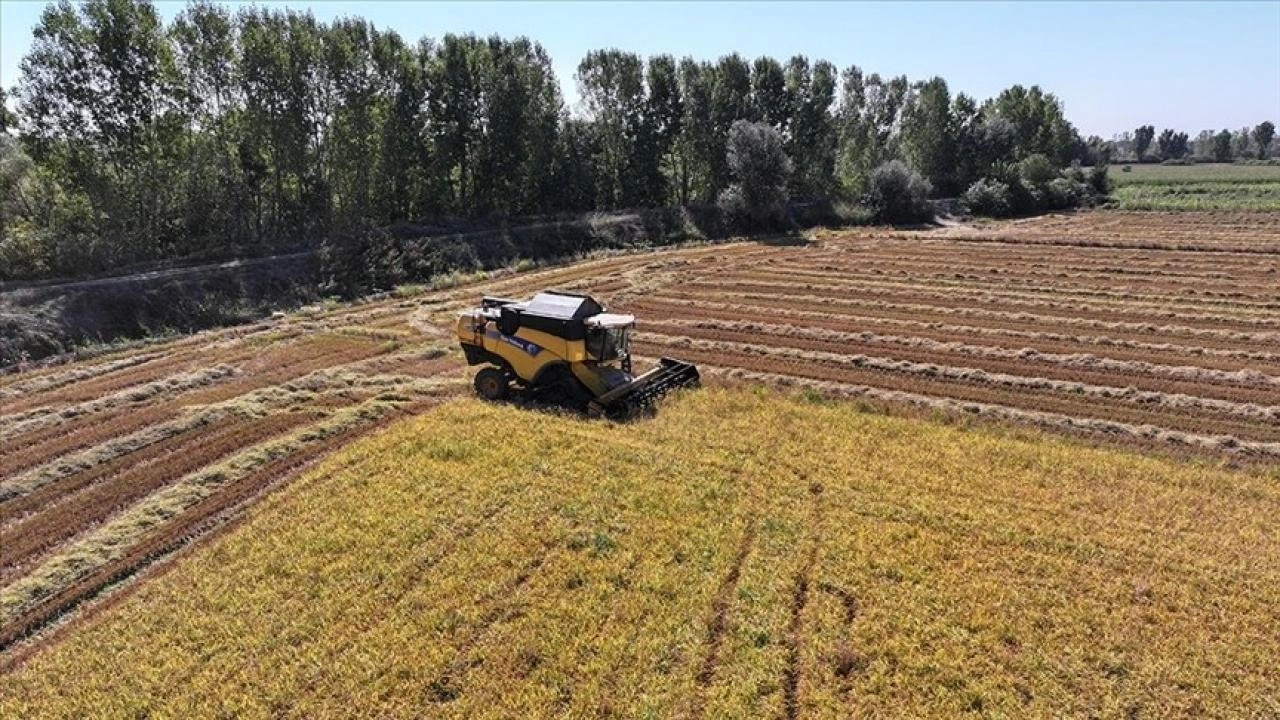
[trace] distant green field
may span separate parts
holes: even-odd
[[[1207,210],[1280,211],[1280,166],[1262,166],[1223,164],[1199,164],[1183,166],[1149,165],[1132,165],[1130,171],[1125,172],[1122,165],[1111,165],[1110,174],[1116,187],[1112,195],[1114,208],[1125,210]]]
[[[1124,165],[1110,165],[1110,173],[1117,186],[1140,184],[1145,185],[1164,185],[1194,183],[1198,182],[1233,183],[1280,182],[1280,166],[1263,166],[1217,163],[1180,166],[1154,164],[1130,165],[1130,172],[1123,172]]]

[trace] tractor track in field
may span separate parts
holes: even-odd
[[[783,717],[787,720],[796,720],[800,713],[801,656],[805,639],[804,628],[804,614],[809,602],[814,572],[820,550],[824,516],[822,497],[824,489],[821,483],[810,483],[808,490],[811,498],[803,562],[794,577],[789,619],[784,640],[787,652],[787,658],[782,685],[783,689]]]
[[[730,564],[713,597],[709,615],[706,622],[707,630],[703,645],[702,658],[695,676],[697,690],[690,717],[701,718],[705,710],[705,689],[713,682],[718,668],[720,651],[725,635],[729,630],[731,606],[745,565],[755,543],[757,527],[755,518],[748,518]]]
[[[491,605],[463,636],[454,658],[427,686],[428,700],[433,703],[448,703],[460,696],[464,689],[463,684],[470,669],[482,663],[483,659],[475,657],[475,650],[485,636],[496,624],[514,618],[520,612],[517,605],[513,600],[542,569],[549,559],[551,550],[558,543],[553,539],[544,542],[531,558],[522,563],[517,574],[489,596],[480,601],[480,605]]]

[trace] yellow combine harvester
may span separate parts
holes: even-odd
[[[604,307],[589,296],[549,291],[539,293],[527,302],[495,297],[483,297],[481,306],[462,313],[455,329],[469,365],[488,365],[475,376],[475,391],[486,399],[499,400],[508,396],[514,386],[532,402],[560,405],[591,414],[625,417],[650,407],[657,398],[674,389],[698,384],[699,375],[695,365],[664,357],[656,368],[638,376],[631,374],[630,333],[635,324],[635,316],[607,313]]]

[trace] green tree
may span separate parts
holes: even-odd
[[[256,239],[269,246],[296,242],[323,233],[329,217],[330,205],[322,142],[332,111],[332,88],[325,68],[323,29],[310,14],[251,9],[242,11],[239,18],[241,51],[238,70],[243,84],[246,128],[239,150],[242,167],[259,213],[254,221]]]
[[[843,73],[843,90],[841,103],[836,113],[837,137],[837,171],[844,193],[851,195],[860,195],[866,191],[871,175],[876,168],[899,155],[897,130],[909,90],[907,78],[900,76],[886,81],[876,74],[865,76],[857,66],[852,66]]]
[[[8,133],[12,129],[17,130],[17,117],[8,106],[8,96],[4,88],[0,86],[0,134]]]
[[[1252,132],[1252,137],[1258,149],[1258,159],[1264,159],[1268,158],[1270,145],[1275,135],[1275,127],[1273,123],[1269,121],[1264,121],[1255,127]]]
[[[681,132],[676,142],[677,170],[680,205],[686,205],[694,201],[705,202],[714,197],[711,188],[711,169],[714,161],[712,155],[718,150],[711,113],[713,74],[710,64],[685,58],[679,64],[679,85],[684,108],[681,124]]]
[[[476,157],[479,153],[482,130],[478,122],[482,99],[482,82],[484,55],[477,37],[450,35],[445,36],[439,50],[431,59],[428,83],[434,90],[429,93],[430,124],[434,131],[434,144],[437,149],[438,172],[446,179],[449,199],[446,210],[459,214],[469,214],[473,202]]]
[[[595,208],[598,194],[595,173],[596,168],[595,161],[599,153],[599,138],[588,121],[563,117],[557,144],[553,174],[558,189],[556,207],[560,209],[583,211]]]
[[[427,130],[427,69],[434,47],[426,40],[415,49],[406,45],[395,32],[377,35],[373,49],[373,61],[383,86],[385,116],[377,142],[378,159],[373,200],[377,208],[376,217],[383,223],[392,223],[443,211],[447,188],[433,161],[433,139]]]
[[[253,227],[247,220],[252,210],[234,149],[239,144],[243,131],[242,115],[243,105],[235,72],[237,53],[235,18],[223,7],[207,2],[193,2],[174,20],[167,33],[174,53],[177,80],[178,111],[183,121],[179,190],[181,199],[179,248],[182,254],[201,252],[232,252],[252,237]]]
[[[831,111],[836,91],[836,69],[827,61],[817,61],[810,70],[807,59],[797,55],[789,63],[785,75],[787,92],[793,112],[787,126],[788,142],[786,146],[796,168],[791,182],[795,194],[807,196],[828,196],[835,190],[836,131]]]
[[[1145,125],[1137,128],[1134,132],[1133,140],[1134,144],[1135,158],[1139,163],[1143,160],[1146,152],[1155,136],[1155,131],[1153,126],[1149,125]]]
[[[776,59],[762,55],[753,62],[751,72],[751,101],[754,116],[770,124],[781,132],[786,133],[792,114],[792,95],[789,91],[782,66]]]
[[[561,101],[549,58],[541,46],[522,37],[509,42],[495,36],[486,41],[487,56],[481,81],[481,116],[484,120],[477,175],[477,195],[471,213],[482,215],[494,212],[504,215],[527,213],[546,208],[546,196],[552,189],[547,183],[553,164],[551,152],[554,147]]]
[[[1158,153],[1162,159],[1179,159],[1185,157],[1189,149],[1189,138],[1186,132],[1177,132],[1171,129],[1165,129],[1157,139]]]
[[[603,208],[715,202],[732,181],[744,203],[743,168],[734,169],[727,144],[737,122],[761,122],[775,130],[790,165],[786,192],[811,197],[864,197],[878,168],[900,157],[926,173],[940,190],[951,194],[981,176],[1006,181],[1020,159],[1043,153],[1059,168],[1075,158],[1099,163],[1109,145],[1095,138],[1083,142],[1063,116],[1060,102],[1037,88],[1012,87],[981,106],[963,94],[953,99],[939,77],[913,86],[905,77],[885,78],[852,67],[839,78],[830,63],[797,56],[783,63],[765,56],[749,63],[734,53],[712,62],[602,50],[584,57],[578,75],[589,119],[569,118],[546,50],[529,39],[449,35],[410,43],[357,17],[319,23],[310,13],[250,6],[233,13],[212,0],[194,0],[165,28],[147,0],[60,0],[42,13],[16,89],[22,136],[5,148],[5,251],[22,273],[89,273],[156,258],[255,254],[314,245],[338,229],[361,263],[377,265],[381,284],[395,279],[394,262],[418,263],[400,240],[372,229],[437,215],[488,217]],[[0,136],[19,130],[0,90]],[[1263,143],[1248,130],[1230,139],[1236,154]],[[1024,189],[1020,179],[1007,182],[1012,203]]]
[[[1074,128],[1065,118],[1061,103],[1053,94],[1043,92],[1037,85],[1027,89],[1019,84],[1005,90],[984,105],[982,113],[989,118],[999,118],[1009,122],[1013,129],[1014,159],[1021,159],[1037,153],[1046,155],[1061,165],[1066,165],[1080,156],[1078,150],[1081,144]]]
[[[47,7],[34,31],[32,49],[22,62],[21,111],[30,124],[26,139],[34,160],[50,168],[58,179],[85,191],[91,211],[86,214],[106,222],[92,231],[111,235],[118,241],[93,253],[79,255],[84,265],[73,270],[92,271],[118,263],[158,257],[173,236],[173,227],[167,222],[174,192],[168,173],[173,166],[164,153],[172,130],[168,114],[173,108],[174,99],[172,55],[154,9],[149,3],[120,0],[92,0],[76,7],[65,0]]]
[[[1232,135],[1229,130],[1224,129],[1213,136],[1211,143],[1211,151],[1213,159],[1217,162],[1230,162],[1232,159]]]
[[[646,156],[651,156],[653,161],[646,160],[644,167],[658,171],[647,179],[648,186],[644,195],[653,204],[666,204],[677,198],[673,197],[671,190],[678,180],[678,159],[676,147],[682,130],[684,106],[681,94],[676,61],[670,55],[660,55],[648,59],[646,79],[648,90],[646,112],[649,131],[647,136],[652,146],[641,150]]]
[[[936,77],[929,81],[917,84],[911,97],[904,110],[901,131],[901,142],[904,158],[915,170],[928,179],[933,187],[945,195],[953,195],[959,192],[960,179],[957,175],[958,155],[958,129],[948,88],[944,80]]]
[[[1236,158],[1244,158],[1249,157],[1252,151],[1251,134],[1250,128],[1244,127],[1237,131],[1233,136],[1233,153]]]
[[[1086,151],[1085,164],[1097,167],[1104,167],[1110,164],[1115,153],[1115,149],[1113,143],[1104,140],[1099,136],[1091,136],[1085,141]]]
[[[727,162],[726,145],[730,128],[738,120],[756,120],[751,101],[750,66],[737,53],[721,57],[711,70],[710,120],[711,130],[710,144],[705,153],[709,168],[705,197],[709,200],[715,197],[729,182],[729,168]]]
[[[637,55],[614,50],[590,52],[578,66],[577,76],[581,94],[599,135],[601,152],[597,176],[601,184],[603,206],[614,208],[629,204],[635,195],[628,173],[632,166],[643,131],[646,102],[642,61]]]
[[[930,221],[933,215],[929,199],[931,191],[928,181],[899,160],[892,160],[875,169],[870,178],[867,202],[875,210],[877,221],[887,223],[912,223]]]

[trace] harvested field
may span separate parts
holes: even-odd
[[[1093,213],[920,231],[874,228],[810,233],[808,244],[739,243],[616,255],[530,272],[498,272],[481,282],[434,291],[408,291],[354,304],[321,304],[281,318],[0,377],[0,652],[22,648],[23,638],[232,518],[251,500],[288,479],[300,466],[397,415],[419,411],[463,390],[467,375],[450,334],[454,315],[484,294],[520,296],[545,288],[594,292],[613,308],[641,318],[634,346],[642,365],[665,354],[694,360],[710,383],[762,382],[834,397],[854,398],[1084,435],[1104,441],[1250,463],[1280,462],[1280,215],[1272,213]],[[804,695],[802,679],[785,683],[788,697]]]
[[[253,510],[247,521],[85,622],[73,622],[63,643],[13,666],[0,691],[0,715],[8,717],[153,716],[325,717],[338,715],[527,718],[576,717],[782,718],[899,717],[1269,717],[1280,701],[1280,648],[1269,642],[1280,607],[1280,550],[1272,527],[1280,505],[1276,474],[1232,471],[1085,446],[1035,433],[956,427],[859,411],[851,405],[761,391],[710,389],[673,397],[657,419],[620,426],[458,399],[347,447]]]

